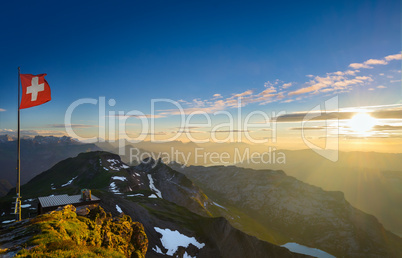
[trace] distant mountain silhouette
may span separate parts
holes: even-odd
[[[21,140],[21,183],[24,184],[43,171],[48,169],[58,162],[67,158],[75,156],[81,152],[99,150],[97,146],[93,144],[83,144],[73,140],[69,137],[39,136]],[[17,177],[16,165],[17,163],[17,141],[8,136],[6,141],[0,141],[0,179],[6,180],[15,187]]]
[[[353,152],[339,152],[339,160],[335,162],[330,161],[318,155],[311,150],[300,150],[294,151],[282,150],[287,159],[285,164],[272,163],[270,164],[246,162],[236,165],[256,169],[280,169],[285,171],[288,175],[293,176],[302,181],[311,184],[321,187],[326,190],[341,191],[345,193],[345,198],[353,205],[358,208],[379,218],[386,228],[402,237],[402,207],[401,203],[402,197],[402,153]]]

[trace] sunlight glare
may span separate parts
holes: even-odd
[[[350,119],[349,124],[350,128],[355,132],[362,133],[369,131],[376,123],[376,119],[370,116],[369,114],[365,113],[359,113],[355,115]]]

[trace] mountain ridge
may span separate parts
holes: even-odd
[[[284,239],[283,234],[288,242],[292,241],[309,246],[313,246],[337,256],[348,256],[361,257],[378,256],[396,257],[402,254],[401,245],[402,239],[390,232],[385,230],[375,217],[367,214],[351,206],[344,198],[344,193],[337,191],[328,192],[318,187],[306,184],[292,177],[286,176],[283,171],[267,170],[254,170],[231,166],[227,167],[223,166],[211,167],[194,166],[184,167],[172,164],[174,169],[185,174],[205,191],[208,196],[218,199],[232,214],[226,216],[229,220],[232,216],[232,223],[237,225],[246,232],[253,235],[258,235],[264,239],[274,240],[274,243],[283,244]],[[252,220],[258,221],[271,236],[259,229],[247,230],[241,227],[241,219],[233,214],[249,213]]]
[[[82,188],[91,188],[94,195],[101,198],[101,206],[114,215],[118,215],[123,212],[143,224],[149,240],[149,250],[146,257],[159,257],[163,254],[167,254],[170,249],[166,248],[161,240],[163,236],[157,230],[176,232],[183,237],[195,239],[206,246],[199,248],[192,245],[186,246],[178,245],[173,253],[182,255],[187,254],[192,256],[207,257],[252,257],[256,255],[263,257],[269,254],[275,257],[307,257],[307,256],[290,252],[288,249],[263,241],[248,235],[234,228],[223,218],[213,218],[209,213],[217,211],[215,205],[185,176],[161,163],[152,162],[135,167],[130,167],[123,163],[118,155],[100,151],[83,153],[74,158],[69,158],[58,163],[48,170],[35,177],[22,187],[21,191],[25,199],[23,204],[34,206],[36,200],[28,201],[39,195],[62,194],[78,194]],[[10,208],[10,201],[13,195],[11,192],[0,200],[1,209]],[[24,216],[26,216],[30,208],[24,208]],[[159,192],[162,198],[157,197]]]

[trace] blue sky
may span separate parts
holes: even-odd
[[[0,110],[0,130],[16,129],[17,67],[21,65],[22,73],[38,74],[47,73],[47,79],[52,90],[52,101],[43,105],[22,111],[23,128],[33,130],[61,130],[55,126],[63,123],[65,111],[71,103],[81,98],[98,98],[102,96],[116,100],[115,111],[140,110],[146,114],[150,113],[150,101],[154,98],[167,98],[179,101],[187,108],[210,108],[220,96],[224,103],[232,96],[250,91],[252,96],[245,109],[284,110],[290,112],[307,110],[334,94],[340,94],[340,105],[344,107],[393,104],[400,103],[401,97],[400,77],[401,63],[399,58],[385,57],[399,54],[401,50],[401,1],[395,1],[218,1],[116,1],[71,1],[63,3],[52,1],[36,1],[2,2],[0,10]],[[325,78],[330,73],[349,71],[360,71],[338,79],[342,82],[360,77],[362,82],[348,84],[342,90],[320,91],[326,87],[313,92],[297,93],[319,81],[312,82],[316,77]],[[73,122],[79,124],[97,124],[96,108],[86,107],[76,114]],[[267,97],[266,101],[258,101],[256,95],[271,87],[273,96]],[[175,118],[168,114],[164,119],[166,126]],[[361,63],[360,69],[351,67],[351,63]],[[332,87],[337,82],[336,78],[329,78]],[[365,69],[363,63],[370,59],[377,60],[367,64]],[[231,107],[225,104],[221,109],[230,111]]]

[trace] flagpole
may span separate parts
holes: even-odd
[[[17,221],[21,221],[21,204],[20,185],[20,67],[18,67],[18,106],[17,104],[18,110],[18,129],[17,136],[18,134],[17,153],[17,188],[16,186],[17,194],[16,205],[15,210],[15,214],[18,214]]]

